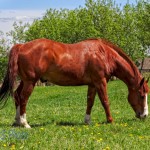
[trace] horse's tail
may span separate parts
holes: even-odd
[[[6,103],[9,97],[9,96],[13,96],[13,93],[14,85],[18,72],[18,63],[17,65],[18,57],[18,52],[21,45],[22,44],[17,44],[13,46],[10,52],[8,64],[7,69],[6,76],[5,74],[4,80],[1,87],[0,92],[0,105],[2,109],[3,107],[3,105],[4,107]]]

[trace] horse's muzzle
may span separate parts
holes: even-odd
[[[148,115],[148,107],[145,107],[143,111],[143,113],[139,112],[136,112],[136,117],[142,119],[147,117]]]
[[[148,113],[142,113],[144,114],[138,113],[136,113],[136,117],[142,119],[146,118],[148,115]]]

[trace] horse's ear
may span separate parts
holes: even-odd
[[[140,87],[141,86],[144,84],[145,78],[143,78],[140,83]]]

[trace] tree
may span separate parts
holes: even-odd
[[[54,9],[49,9],[45,14],[41,20],[35,20],[31,26],[26,25],[19,24],[21,25],[14,24],[14,31],[11,31],[9,35],[13,37],[13,43],[20,42],[24,42],[39,38],[46,38],[62,42],[68,43],[72,43],[83,40],[89,38],[103,38],[111,41],[116,44],[124,50],[132,59],[136,61],[137,59],[145,56],[145,52],[146,48],[150,45],[149,39],[150,35],[149,29],[150,19],[150,6],[148,0],[142,1],[144,0],[140,0],[134,5],[126,4],[122,9],[117,6],[113,0],[86,0],[85,7],[80,7],[73,10],[63,9],[58,10]]]
[[[24,43],[25,42],[26,36],[25,31],[26,33],[26,31],[29,27],[30,26],[29,23],[27,23],[23,24],[21,20],[19,23],[15,22],[14,21],[13,26],[14,30],[11,30],[11,31],[7,33],[7,37],[10,37],[11,39],[11,43],[9,44]]]
[[[0,32],[0,81],[2,81],[6,72],[7,67],[8,55],[7,56],[8,52],[7,54],[8,47],[9,48],[7,44],[8,44],[8,41],[4,39],[6,38],[3,37],[4,33],[1,31]]]
[[[150,47],[150,39],[149,41],[150,37],[150,3],[146,2],[142,2],[140,1],[135,8],[137,21],[138,34],[138,38],[141,42],[143,48],[145,49],[149,47]]]

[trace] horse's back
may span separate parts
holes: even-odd
[[[88,50],[91,49],[87,46],[86,48],[86,43],[82,42],[74,44],[65,44],[45,39],[39,39],[24,44],[20,49],[19,57],[18,61],[19,67],[20,76],[21,75],[23,79],[25,74],[27,76],[24,78],[36,78],[36,79],[40,78],[44,80],[48,80],[57,84],[63,84],[61,85],[68,84],[72,85],[77,84],[85,84],[85,82],[90,82],[90,80],[88,77],[88,66],[89,54]]]
[[[96,80],[104,77],[109,76],[113,69],[114,61],[112,58],[116,57],[114,54],[115,52],[117,57],[117,52],[114,51],[106,45],[102,44],[101,40],[97,39],[92,39],[83,41],[73,44],[67,44],[56,42],[52,40],[44,39],[38,39],[33,41],[23,44],[20,49],[18,60],[20,76],[23,78],[27,78],[32,80],[35,79],[40,79],[44,81],[49,81],[61,85],[70,85],[91,84],[92,80]]]

